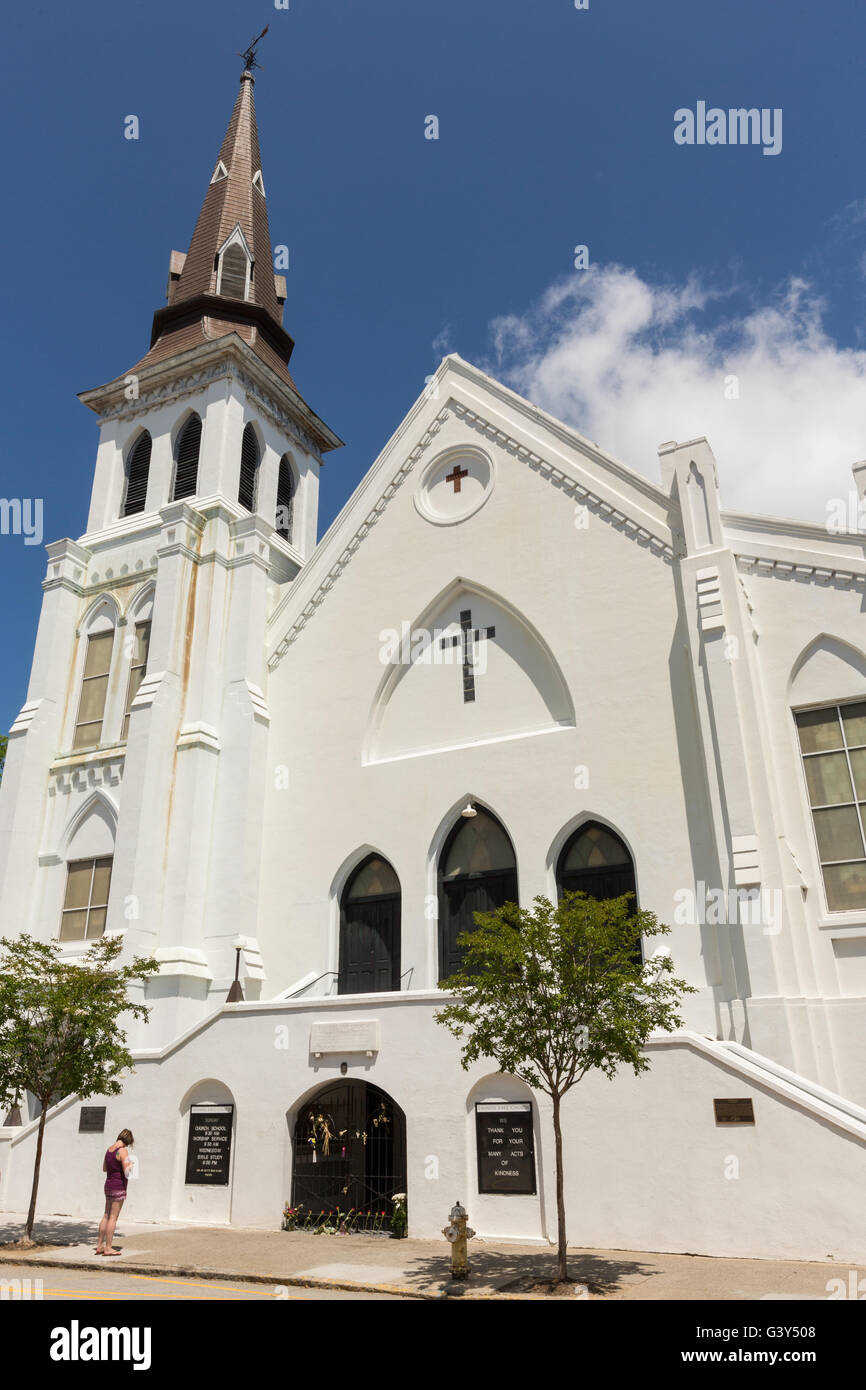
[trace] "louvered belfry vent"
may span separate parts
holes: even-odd
[[[278,476],[275,530],[290,544],[292,540],[294,488],[294,477],[289,457],[285,454],[280,462]]]
[[[178,439],[176,450],[176,462],[173,500],[178,500],[195,495],[197,490],[198,470],[202,425],[200,417],[194,413],[184,426]]]
[[[238,243],[234,243],[222,253],[219,292],[223,296],[242,300],[246,298],[248,260],[242,248]]]
[[[255,432],[251,424],[247,424],[243,432],[238,498],[239,504],[251,513],[255,510],[257,477],[259,461],[259,450]]]
[[[124,517],[144,512],[146,500],[152,443],[151,435],[145,431],[140,437],[129,456],[127,464],[127,478],[123,512]]]

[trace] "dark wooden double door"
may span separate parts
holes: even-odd
[[[508,902],[518,902],[517,874],[515,869],[505,869],[499,871],[474,874],[443,880],[440,885],[439,976],[443,980],[459,969],[464,953],[457,940],[461,933],[475,930],[475,914],[493,911]]]
[[[400,935],[401,899],[398,893],[357,898],[344,902],[341,909],[341,925],[338,991],[342,994],[350,994],[398,990],[400,986]]]

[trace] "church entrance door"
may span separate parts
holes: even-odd
[[[341,899],[338,993],[345,994],[400,990],[400,919],[401,897],[399,881],[390,864],[376,855],[369,855],[352,876]]]
[[[396,1193],[406,1193],[406,1126],[404,1114],[388,1094],[368,1082],[351,1080],[331,1085],[300,1106],[295,1127],[291,1207],[299,1209],[298,1223],[302,1228],[306,1220],[317,1221],[321,1213],[340,1213],[349,1230],[388,1229],[393,1208],[391,1197]]]

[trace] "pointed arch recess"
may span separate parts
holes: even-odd
[[[788,704],[795,707],[821,703],[829,703],[866,696],[866,653],[849,641],[830,633],[822,632],[804,647],[792,665],[788,683]]]
[[[546,718],[529,728],[493,732],[490,738],[477,738],[446,744],[438,742],[408,751],[389,752],[383,732],[389,705],[401,684],[411,673],[417,663],[394,661],[388,663],[379,682],[370,707],[362,752],[363,765],[442,751],[446,748],[458,748],[482,742],[547,732],[575,726],[575,709],[567,683],[557,660],[541,633],[519,610],[500,594],[477,582],[463,577],[457,577],[444,587],[422,611],[411,625],[411,633],[430,630],[448,607],[464,596],[471,602],[474,597],[485,602],[521,631],[531,644],[535,658],[533,662],[523,664],[523,669],[546,709]]]

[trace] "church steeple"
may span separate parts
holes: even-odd
[[[171,252],[167,304],[154,313],[150,351],[109,387],[115,387],[132,375],[137,377],[169,359],[236,333],[290,390],[318,447],[323,453],[342,442],[317,418],[300,396],[287,366],[295,344],[281,324],[286,292],[284,276],[274,274],[265,189],[253,96],[254,76],[248,65],[241,75],[240,87],[187,253]],[[97,393],[87,392],[81,398],[95,407]]]
[[[202,294],[216,294],[262,307],[280,327],[282,314],[275,287],[267,209],[253,95],[254,77],[250,70],[243,71],[237,98],[179,279],[170,288],[170,302],[173,306]],[[242,260],[251,262],[251,274],[229,273],[222,261],[232,246],[240,248],[233,262],[236,268]]]

